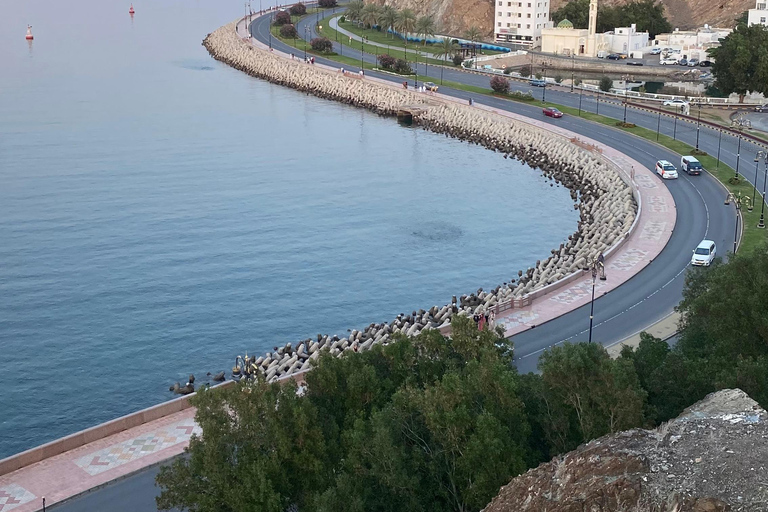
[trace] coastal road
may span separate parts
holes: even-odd
[[[665,182],[677,204],[677,223],[668,244],[659,256],[637,275],[605,296],[596,297],[593,331],[593,341],[611,345],[642,330],[668,314],[679,303],[692,250],[705,237],[717,242],[719,254],[723,255],[732,248],[735,231],[735,207],[722,204],[727,192],[718,181],[708,174],[689,176],[681,172],[679,179]],[[490,106],[545,121],[585,135],[617,149],[651,169],[659,158],[679,162],[680,156],[659,145],[614,128],[584,120],[575,116],[565,116],[560,119],[543,118],[540,106],[514,102],[495,97],[474,95],[475,99]],[[551,321],[514,336],[516,363],[521,372],[535,371],[539,354],[546,348],[568,341],[587,341],[589,326],[589,304]],[[679,120],[676,127],[673,120],[662,118],[661,131],[695,145],[696,126]],[[583,108],[599,109],[601,114],[622,118],[624,105],[602,101],[597,105],[594,97],[581,97]],[[444,72],[445,79],[487,88],[488,77],[451,69]],[[656,129],[659,117],[640,110],[628,108],[628,121]],[[721,156],[722,160],[735,168],[737,144],[730,136],[722,136]],[[250,32],[262,42],[269,43],[269,16],[254,20]],[[565,91],[547,90],[547,99],[557,103],[578,106],[579,96]],[[702,128],[700,134],[700,147],[711,152],[711,143],[717,147],[718,132]],[[442,87],[440,93],[466,100],[473,95],[465,91]],[[749,159],[750,166],[756,147],[742,141],[741,160]],[[298,26],[300,34],[314,30],[315,18],[311,17]],[[399,83],[403,78],[367,70],[366,74]],[[289,53],[297,51],[272,37],[272,44],[275,49]],[[360,58],[360,51],[345,46],[342,51],[345,56]],[[318,62],[338,67],[338,63],[315,57]],[[376,57],[366,54],[364,58],[372,62]],[[427,71],[422,63],[420,73]],[[610,280],[610,265],[607,272]]]

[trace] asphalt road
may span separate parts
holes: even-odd
[[[719,255],[731,250],[735,231],[735,208],[724,205],[725,189],[709,174],[690,177],[681,172],[680,179],[665,181],[677,204],[677,223],[669,243],[659,256],[639,274],[611,292],[596,299],[592,340],[608,345],[635,333],[668,314],[679,301],[692,249],[704,238],[713,239],[718,245]],[[676,164],[680,157],[660,146],[615,129],[570,116],[555,120],[541,117],[541,107],[484,96],[475,99],[491,106],[551,122],[614,147],[652,169],[657,159],[667,159]],[[160,493],[153,481],[159,468],[153,467],[51,508],[57,512],[87,512],[103,510],[114,512],[155,512],[154,498]],[[565,341],[587,341],[589,325],[589,306],[585,306],[514,337],[518,370],[523,372],[534,371],[539,354],[546,348]],[[676,127],[671,119],[661,117],[660,132],[695,145],[696,125],[680,120]],[[580,101],[583,109],[621,119],[624,109],[620,103],[601,101],[598,106],[594,97],[584,95]],[[446,68],[443,76],[447,80],[488,88],[489,77]],[[752,143],[742,142],[740,151],[741,169],[750,181],[754,180],[754,155],[759,148]],[[627,121],[656,131],[658,116],[629,107]],[[552,102],[575,107],[579,106],[579,95],[549,87],[545,96]],[[724,134],[720,154],[724,162],[735,168],[737,156],[737,139]],[[700,147],[715,155],[718,145],[718,132],[702,127],[700,134]],[[269,43],[268,16],[253,22],[251,33],[265,43]],[[472,94],[442,86],[439,92],[467,100]],[[314,37],[315,16],[298,24],[298,32],[303,36],[306,24]],[[300,55],[298,51],[272,37],[272,45],[279,50]],[[371,75],[399,83],[403,78],[367,71]],[[342,54],[360,59],[360,51],[345,46]],[[527,85],[514,82],[513,90],[527,91],[532,89]],[[419,64],[419,81],[428,73],[425,64]],[[335,62],[316,57],[317,62],[338,66]],[[439,82],[439,74],[431,67],[432,81]],[[376,56],[365,54],[366,61],[373,62]],[[544,93],[543,89],[533,90],[536,95]]]
[[[719,255],[732,249],[735,230],[735,207],[722,204],[727,192],[716,179],[709,175],[690,176],[680,172],[680,179],[665,181],[677,204],[677,223],[668,245],[656,259],[635,277],[606,295],[596,298],[592,340],[610,345],[642,330],[668,314],[680,300],[692,249],[705,237],[717,242]],[[618,149],[649,168],[653,168],[657,159],[665,159],[677,163],[681,157],[661,146],[616,129],[571,116],[555,119],[543,118],[540,106],[509,101],[494,97],[474,95],[476,100],[488,105],[543,120],[585,135]],[[535,371],[539,353],[548,347],[567,341],[587,341],[589,330],[589,309],[588,305],[513,337],[518,369],[522,372]],[[555,103],[578,107],[580,101],[583,109],[622,119],[624,110],[623,104],[601,100],[598,105],[594,96],[580,96],[558,88],[547,88],[546,98]],[[696,124],[661,117],[660,132],[696,145]],[[447,80],[488,88],[488,76],[446,68],[443,76]],[[659,116],[629,107],[627,111],[627,121],[656,130]],[[731,136],[722,136],[721,159],[736,167],[736,142]],[[251,27],[252,35],[269,44],[269,16],[254,21]],[[717,148],[719,133],[702,127],[700,133],[700,148],[711,151],[712,145]],[[299,33],[316,37],[314,30],[317,19],[313,16],[298,24]],[[741,161],[749,159],[750,168],[755,169],[752,161],[756,148],[745,142],[741,143]],[[441,86],[439,92],[467,100],[473,94]],[[367,74],[398,83],[402,82],[402,77],[367,70]],[[275,49],[303,56],[295,50],[272,37],[272,44]],[[345,46],[342,51],[345,56],[361,58],[361,51]],[[514,81],[513,89],[526,91],[532,88]],[[420,63],[420,82],[428,69]],[[335,66],[339,64],[316,57],[316,61]],[[533,94],[544,94],[544,88],[533,88]],[[373,62],[376,57],[365,53],[365,61]],[[360,68],[347,68],[354,72]]]

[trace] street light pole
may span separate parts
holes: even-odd
[[[698,106],[698,118],[697,122],[696,143],[696,148],[695,148],[698,152],[699,148],[699,138],[700,126],[701,108],[701,104],[699,101]]]
[[[733,247],[733,253],[735,254],[737,249],[737,245],[739,225],[739,221],[741,206],[741,194],[739,193],[734,202],[736,207],[736,216],[735,231]]]
[[[764,151],[760,151],[764,156],[764,179],[762,195],[761,210],[761,215],[757,227],[761,229],[765,229],[764,216],[764,212],[766,197],[766,180],[768,180],[768,152]]]
[[[583,91],[583,87],[581,87],[579,93],[580,91],[579,102],[579,118],[581,115],[581,110]]]
[[[628,83],[627,81],[629,77],[625,76],[624,84],[625,86],[624,103],[624,107],[623,124],[627,125],[626,124],[627,120],[627,112],[628,100],[627,96],[628,88]]]
[[[575,61],[575,55],[573,54],[571,55],[572,59],[572,71],[571,90],[571,94],[574,90],[574,81]]]
[[[305,30],[304,49],[304,60],[306,63],[307,57],[307,43],[309,27],[308,25],[305,25]]]
[[[719,131],[718,151],[717,154],[717,164],[716,169],[719,170],[720,156],[721,144],[722,138],[722,134],[723,132],[721,128]]]
[[[658,112],[657,131],[657,135],[656,140],[658,143],[659,137],[660,127],[661,115],[661,111]]]
[[[759,163],[762,151],[758,151],[756,155],[754,160],[755,164],[755,177],[753,189],[753,194],[751,203],[748,206],[748,211],[753,211],[753,207],[756,196],[757,183],[758,175],[758,171]]]
[[[738,138],[737,159],[735,174],[735,177],[738,181],[739,173],[740,155],[741,137],[741,133],[739,132]]]
[[[590,312],[589,339],[590,344],[592,341],[592,336],[594,312],[594,302],[596,279],[599,273],[600,277],[600,280],[606,280],[604,262],[604,255],[601,253],[592,263],[591,267],[592,283],[592,292]]]

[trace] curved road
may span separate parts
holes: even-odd
[[[605,296],[596,297],[593,339],[608,346],[642,330],[670,313],[679,302],[692,249],[704,238],[714,239],[722,256],[732,248],[735,226],[735,207],[722,204],[727,192],[716,179],[707,174],[690,177],[681,172],[680,179],[665,182],[675,200],[678,209],[676,227],[667,246],[658,257],[637,275]],[[548,347],[567,341],[587,341],[589,325],[589,304],[551,321],[514,336],[516,363],[521,372],[535,371],[539,353]],[[542,118],[616,148],[651,169],[659,158],[679,162],[680,156],[661,146],[616,129],[571,116],[558,119]],[[541,107],[483,95],[478,101],[493,107],[541,119]],[[661,131],[695,144],[696,126],[680,121],[675,128],[673,120],[663,117]],[[615,117],[623,117],[623,105],[602,101],[597,105],[593,97],[583,96],[581,107]],[[449,80],[487,88],[489,77],[446,68],[443,75]],[[269,15],[254,20],[250,28],[252,36],[269,45]],[[579,96],[570,92],[547,89],[547,98],[556,103],[578,106]],[[655,131],[658,116],[635,109],[628,109],[628,121],[643,126],[651,120]],[[717,134],[703,127],[700,133],[700,147],[708,150],[713,142],[717,148]],[[721,159],[735,167],[735,149],[725,143],[732,138],[723,136]],[[298,24],[299,34],[309,32],[315,37],[316,16],[311,16]],[[458,98],[467,99],[473,94],[443,86],[439,92]],[[367,74],[398,83],[402,81],[401,77],[367,70]],[[271,42],[275,49],[289,53],[298,51],[272,37]],[[741,142],[742,164],[747,157],[754,173],[753,156],[747,156],[749,144]],[[359,59],[361,55],[359,50],[344,46],[343,55]],[[339,63],[316,57],[316,61],[337,67]],[[364,54],[365,61],[373,62],[376,56]],[[526,86],[513,82],[518,90],[529,90]],[[426,71],[426,66],[419,64],[420,77]]]
[[[705,237],[716,241],[721,255],[732,248],[735,230],[735,210],[733,205],[724,206],[725,189],[709,174],[691,177],[681,172],[680,179],[665,182],[677,203],[677,223],[669,243],[659,256],[637,275],[605,296],[596,298],[593,340],[609,345],[639,331],[668,314],[679,301],[692,249]],[[153,480],[158,468],[153,467],[51,508],[59,512],[82,512],[97,510],[144,512],[155,511],[154,498],[158,492]],[[589,322],[589,309],[587,305],[514,337],[518,369],[522,372],[535,371],[538,353],[548,347],[567,340],[586,342]],[[632,158],[651,168],[658,159],[667,159],[676,163],[680,156],[656,144],[615,129],[570,116],[556,120],[544,119],[617,148]],[[540,107],[484,96],[480,100],[493,107],[537,118],[541,117]],[[484,87],[488,87],[488,77],[446,68],[444,75],[447,80]],[[754,183],[754,155],[759,148],[753,144],[741,142],[741,170]],[[657,115],[629,108],[627,121],[656,130],[658,120]],[[737,143],[734,137],[723,135],[722,140],[721,159],[732,167],[736,167]],[[556,103],[578,107],[579,96],[568,92],[547,89],[547,98]],[[714,154],[718,144],[718,132],[702,127],[700,134],[700,147]],[[679,120],[676,129],[677,138],[694,145],[696,136],[696,126]],[[252,34],[263,42],[269,44],[268,15],[254,21],[251,27]],[[623,116],[623,105],[601,101],[598,107],[601,113],[614,117]],[[672,119],[661,118],[661,133],[672,136],[675,129]],[[443,87],[441,93],[468,100],[470,93]],[[299,54],[296,50],[272,37],[272,44],[277,50]],[[582,107],[594,112],[597,107],[594,97],[583,96]],[[304,25],[310,26],[314,37],[314,16],[298,24],[299,34],[304,35]],[[372,75],[399,83],[403,78],[367,71]],[[359,59],[361,52],[345,46],[342,54]],[[527,91],[530,87],[513,82],[513,89]],[[316,57],[316,61],[333,66],[339,66],[335,62]],[[426,72],[425,65],[419,64],[420,79]],[[366,61],[373,62],[376,56],[365,54]]]

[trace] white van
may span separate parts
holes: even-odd
[[[681,169],[690,175],[700,175],[703,168],[699,160],[692,156],[683,156],[681,159]]]
[[[655,172],[659,175],[664,179],[678,179],[678,174],[676,168],[668,161],[664,160],[660,160],[656,162],[655,168]]]
[[[716,247],[715,242],[708,240],[702,240],[695,250],[693,251],[693,255],[690,263],[695,266],[709,266],[715,258],[716,252]]]

